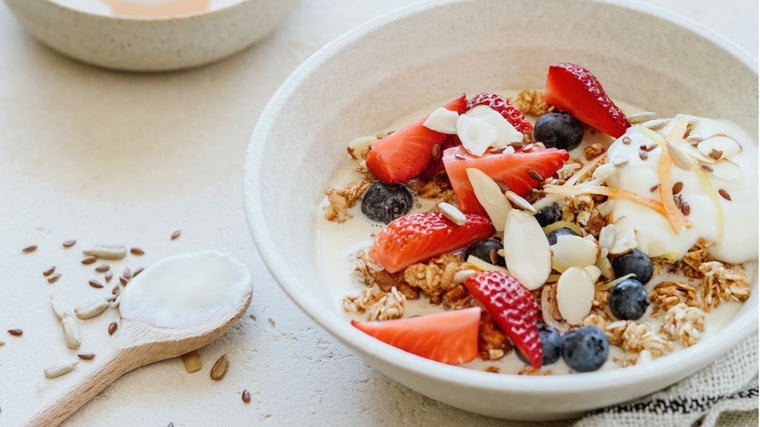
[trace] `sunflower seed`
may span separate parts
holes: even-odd
[[[44,373],[46,378],[51,379],[55,378],[68,373],[72,371],[78,362],[78,360],[63,360],[51,364],[44,368]]]
[[[72,316],[72,312],[68,306],[62,301],[57,297],[51,294],[50,297],[51,306],[55,315],[58,320],[62,320],[63,317],[67,315]]]
[[[211,369],[210,374],[210,378],[213,380],[218,381],[222,379],[226,373],[228,369],[228,359],[224,353],[215,363]]]
[[[460,270],[455,273],[453,278],[454,282],[458,284],[463,283],[471,276],[477,273],[477,271],[472,269],[466,269],[464,270]]]
[[[505,197],[512,203],[518,207],[529,212],[536,213],[536,208],[525,199],[516,193],[510,190],[505,192]]]
[[[99,315],[105,311],[109,307],[109,302],[102,298],[97,298],[83,304],[75,308],[75,312],[77,316],[81,319],[87,319],[95,317]]]
[[[678,146],[668,141],[666,145],[668,153],[672,159],[674,164],[680,168],[688,171],[694,168],[695,164],[691,157],[686,153]]]
[[[438,203],[438,208],[443,214],[447,218],[457,225],[461,226],[466,223],[466,216],[457,208],[455,206],[445,202]]]
[[[80,334],[79,325],[77,319],[72,316],[68,313],[64,313],[64,314],[61,320],[63,331],[65,341],[68,348],[73,349],[78,349],[81,345],[81,338]]]
[[[83,251],[84,255],[92,256],[104,260],[120,260],[124,258],[126,254],[127,250],[125,246],[117,245],[98,245]]]

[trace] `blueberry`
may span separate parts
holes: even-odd
[[[557,240],[557,236],[562,235],[572,235],[577,236],[578,234],[572,230],[568,228],[563,227],[555,230],[551,232],[547,235],[547,239],[548,239],[550,245],[552,245],[556,244]]]
[[[537,220],[542,227],[549,225],[558,221],[562,219],[562,210],[556,202],[552,204],[543,208],[536,213],[535,216]]]
[[[373,220],[388,223],[397,218],[406,214],[411,210],[413,203],[413,197],[411,192],[407,187],[402,184],[393,184],[375,183],[366,191],[362,199],[361,206],[362,212],[369,218]]]
[[[584,131],[583,125],[580,121],[569,114],[560,112],[550,112],[542,115],[537,119],[534,128],[534,134],[535,140],[541,142],[547,147],[555,147],[561,149],[571,150],[579,145],[583,138]]]
[[[620,320],[636,320],[642,317],[649,304],[649,300],[647,292],[643,284],[637,280],[632,278],[628,278],[620,282],[611,289],[609,296],[609,306],[610,310],[615,317]]]
[[[644,253],[637,249],[633,249],[633,250],[622,255],[615,257],[612,261],[612,266],[615,273],[616,277],[621,277],[633,273],[638,281],[645,284],[651,279],[654,269],[651,259]]]
[[[561,356],[561,349],[563,338],[561,334],[553,327],[543,323],[538,323],[539,336],[543,352],[542,361],[542,366],[550,365],[556,362]],[[531,364],[520,351],[515,347],[518,358],[526,364]]]
[[[562,357],[566,364],[572,369],[578,372],[588,372],[597,370],[606,362],[609,352],[609,345],[608,340],[604,332],[598,326],[588,325],[564,334],[561,349]]]
[[[499,250],[503,249],[503,243],[492,239],[487,239],[474,242],[466,248],[464,256],[465,260],[471,255],[495,265],[505,265],[505,258],[497,254]]]

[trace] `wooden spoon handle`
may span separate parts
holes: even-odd
[[[32,427],[55,426],[62,422],[122,375],[138,367],[136,363],[128,357],[129,350],[115,349],[109,353],[105,354],[86,366],[87,372],[74,382],[56,390],[55,395],[51,398],[35,413],[31,416],[26,425]]]

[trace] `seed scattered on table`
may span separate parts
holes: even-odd
[[[23,335],[23,331],[22,329],[14,328],[15,329],[11,329],[7,330],[7,333],[13,336],[21,336]]]
[[[145,269],[142,267],[137,267],[132,274],[133,279],[135,277],[143,271]]]
[[[228,368],[228,359],[224,353],[215,363],[211,369],[210,374],[210,378],[213,380],[218,381],[222,379],[226,373]]]
[[[121,245],[98,245],[84,251],[82,252],[86,255],[95,257],[102,260],[121,260],[126,256],[127,248]]]
[[[138,247],[133,247],[131,248],[130,249],[130,253],[133,255],[140,256],[144,255],[145,252],[140,248]]]
[[[718,193],[719,193],[720,196],[726,200],[730,201],[732,200],[730,194],[724,189],[719,189]]]
[[[181,236],[181,230],[176,230],[170,235],[171,240],[174,240]]]
[[[202,361],[199,352],[194,350],[181,356],[186,372],[191,373],[196,372],[202,369]]]
[[[95,263],[97,260],[97,258],[93,256],[87,256],[81,260],[81,263],[85,265],[87,265]]]
[[[81,353],[76,355],[82,360],[90,360],[94,359],[95,355],[94,353]]]
[[[55,266],[51,266],[49,267],[43,271],[43,275],[47,277],[48,276],[49,276],[55,271],[56,267]]]
[[[106,264],[102,264],[98,266],[95,269],[96,272],[102,273],[106,272],[110,270],[110,265]]]
[[[110,282],[113,276],[113,273],[109,270],[110,271],[106,271],[104,275],[104,278],[107,283],[111,283]]]
[[[51,379],[55,378],[68,373],[72,371],[78,362],[78,360],[64,360],[57,362],[53,363],[44,368],[44,373],[46,378]]]
[[[250,392],[246,389],[242,391],[241,398],[244,403],[249,403],[251,399]]]
[[[89,285],[94,288],[103,288],[104,286],[103,284],[96,280],[92,279],[88,281],[88,283]]]
[[[37,247],[37,245],[31,245],[24,247],[22,250],[23,253],[30,253],[36,251]]]
[[[109,306],[109,301],[103,298],[96,298],[80,305],[75,308],[75,312],[77,316],[81,319],[87,319],[95,317],[103,313]]]
[[[79,326],[77,319],[72,316],[68,313],[64,313],[61,320],[63,330],[64,338],[68,348],[73,349],[78,349],[81,345],[81,337],[80,333]]]
[[[130,267],[125,267],[121,276],[128,280],[131,279],[132,275],[132,273],[131,269],[128,268]]]
[[[47,277],[47,282],[51,284],[56,282],[61,276],[61,274],[59,273],[55,273],[48,276]]]
[[[124,286],[125,286],[129,283],[127,282],[130,280],[123,276],[121,276],[119,277],[120,283]]]
[[[120,289],[121,289],[119,285],[117,283],[112,289],[112,295],[119,295],[120,293]]]
[[[69,248],[75,245],[76,244],[76,240],[67,240],[63,242],[62,245],[65,248]]]
[[[108,326],[108,333],[109,335],[113,335],[116,331],[118,328],[118,323],[114,322],[111,322]]]

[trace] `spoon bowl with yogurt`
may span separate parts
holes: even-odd
[[[27,421],[29,426],[57,425],[121,376],[137,368],[156,362],[179,356],[209,344],[236,323],[249,307],[252,297],[251,277],[244,265],[229,255],[214,251],[201,251],[171,256],[157,262],[144,271],[123,290],[120,303],[121,321],[114,333],[114,345],[94,362],[81,378],[61,389],[50,399]]]

